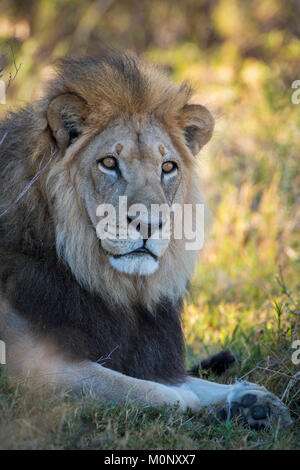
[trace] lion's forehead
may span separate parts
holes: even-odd
[[[140,160],[147,164],[147,162],[156,164],[162,161],[162,159],[168,155],[173,156],[177,154],[176,150],[168,133],[163,128],[162,124],[146,120],[143,122],[132,121],[124,122],[117,122],[111,125],[94,138],[87,152],[93,157],[96,153],[99,157],[111,154],[117,154],[121,160],[124,159],[126,163],[137,164]]]

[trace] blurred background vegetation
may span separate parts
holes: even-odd
[[[189,361],[225,346],[232,347],[239,360],[239,377],[260,363],[280,373],[254,376],[279,394],[285,390],[288,378],[300,370],[291,361],[291,339],[300,339],[298,294],[300,282],[299,229],[300,175],[299,170],[300,106],[292,103],[292,82],[300,77],[300,0],[266,0],[151,0],[0,0],[0,36],[3,53],[11,54],[6,40],[14,43],[16,63],[22,65],[7,94],[7,106],[0,106],[0,113],[12,105],[22,105],[36,96],[38,87],[47,75],[52,61],[59,56],[97,53],[99,46],[106,43],[128,48],[166,69],[175,80],[189,80],[195,88],[194,100],[207,106],[216,117],[216,132],[211,142],[199,155],[199,166],[205,195],[213,216],[212,228],[196,271],[185,309],[185,326],[189,349]],[[11,58],[3,79],[9,80],[9,69],[15,73]],[[299,387],[293,400],[299,400]]]

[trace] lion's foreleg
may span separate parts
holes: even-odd
[[[191,377],[189,377],[183,387],[191,390],[198,397],[201,407],[212,405],[225,402],[233,389],[234,385],[226,385],[213,382],[208,382],[210,381]]]
[[[173,405],[179,404],[179,409],[183,411],[190,408],[196,411],[200,406],[199,401],[194,393],[188,389],[184,389],[181,387],[170,386],[151,381],[142,380],[130,377],[104,367],[99,364],[88,361],[74,363],[65,361],[62,357],[56,356],[51,353],[51,357],[48,357],[48,346],[39,344],[35,347],[26,358],[23,350],[23,356],[17,360],[19,371],[21,370],[23,376],[27,377],[27,382],[35,386],[44,385],[70,389],[75,392],[83,392],[106,402],[120,403],[130,401],[146,404],[157,407],[164,404]],[[16,370],[13,364],[11,370]]]
[[[196,411],[199,407],[199,401],[192,391],[178,387],[170,386],[151,381],[136,379],[104,367],[97,363],[89,361],[75,362],[67,361],[53,344],[35,337],[26,328],[26,323],[16,316],[11,326],[6,331],[4,336],[7,346],[7,370],[9,377],[26,378],[27,384],[32,387],[39,387],[43,385],[69,389],[76,392],[82,391],[107,402],[119,403],[129,401],[147,404],[154,406],[160,406],[164,404],[174,405],[178,402],[180,411],[190,408]]]
[[[191,390],[180,387],[166,385],[155,382],[133,378],[104,367],[96,363],[90,362],[81,362],[83,363],[71,364],[63,363],[60,365],[59,380],[60,385],[69,386],[75,390],[82,390],[86,393],[90,394],[106,401],[117,403],[131,401],[146,404],[153,406],[160,406],[164,404],[173,405],[178,404],[180,410],[185,411],[188,407],[196,411],[200,406],[199,401],[196,396]]]

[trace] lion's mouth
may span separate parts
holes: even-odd
[[[118,271],[125,274],[129,275],[133,274],[138,275],[144,275],[144,276],[153,274],[157,270],[159,266],[159,258],[149,249],[145,246],[120,254],[111,254],[109,257],[109,262],[112,267]]]
[[[113,258],[117,259],[121,258],[125,256],[134,255],[138,256],[145,255],[150,255],[153,259],[157,261],[157,256],[152,253],[148,248],[144,247],[140,247],[140,248],[134,250],[126,253],[115,255],[113,255]]]

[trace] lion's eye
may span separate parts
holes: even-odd
[[[117,166],[117,161],[114,157],[110,156],[109,156],[102,159],[98,162],[98,165],[105,169],[111,170],[115,170],[116,169],[118,165]]]
[[[176,163],[171,161],[167,161],[162,164],[162,169],[163,173],[167,174],[171,173],[178,168]]]

